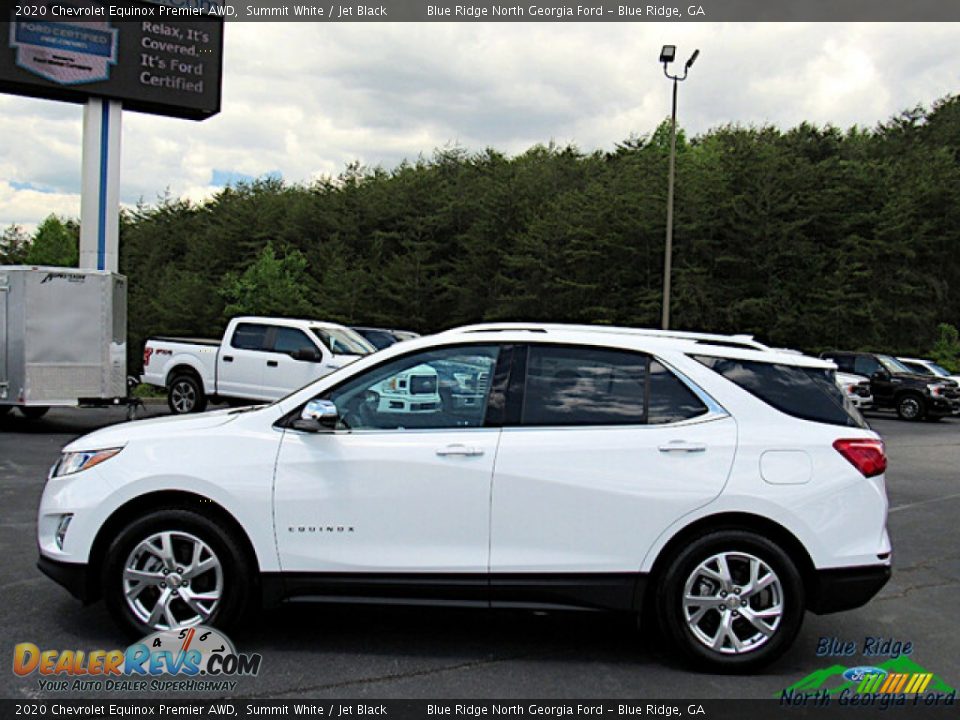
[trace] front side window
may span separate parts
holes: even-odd
[[[269,328],[268,326],[254,323],[241,323],[237,325],[231,340],[231,346],[237,349],[252,350],[267,350],[266,342],[266,338]]]
[[[857,356],[854,363],[854,373],[868,377],[872,376],[881,369],[881,366],[873,356]]]
[[[698,356],[697,360],[774,408],[799,419],[851,427],[868,427],[863,419],[834,381],[834,371],[774,363],[750,361],[740,359]]]
[[[642,424],[646,422],[646,386],[648,357],[642,354],[613,350],[581,347],[531,346],[528,357],[526,381],[521,420],[522,424],[543,426],[578,425]]]
[[[280,353],[291,354],[301,350],[317,351],[317,349],[304,332],[296,328],[284,327],[278,327],[275,334],[273,350]]]
[[[365,372],[327,393],[324,397],[336,404],[343,429],[447,429],[483,426],[490,394],[490,383],[500,350],[498,345],[477,345],[451,348],[443,348],[407,355]]]

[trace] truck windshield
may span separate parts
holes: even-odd
[[[375,348],[357,334],[334,328],[324,328],[312,327],[312,331],[328,350],[335,355],[365,355],[375,352]]]

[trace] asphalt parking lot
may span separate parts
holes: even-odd
[[[821,637],[835,637],[844,642],[878,636],[913,643],[912,659],[953,686],[960,684],[960,642],[953,625],[960,575],[960,420],[909,424],[878,413],[867,418],[886,440],[891,464],[887,475],[891,509],[889,525],[895,548],[893,579],[868,606],[851,612],[821,617],[807,614],[803,630],[792,650],[765,673],[747,677],[703,675],[686,671],[651,637],[638,635],[625,620],[584,615],[384,608],[347,609],[321,605],[298,605],[262,614],[249,627],[231,633],[238,650],[263,654],[260,676],[242,680],[233,697],[293,699],[298,697],[409,698],[768,698],[813,671],[838,662],[848,665],[872,663],[870,658],[823,659],[814,654]],[[0,582],[3,604],[0,621],[5,659],[0,662],[0,696],[7,698],[51,698],[38,689],[36,675],[22,680],[9,670],[14,644],[29,641],[44,649],[109,649],[126,645],[101,604],[85,608],[36,569],[35,514],[47,470],[63,445],[76,436],[125,418],[120,410],[55,410],[42,420],[30,423],[14,414],[0,418]],[[146,413],[157,414],[166,408],[153,405]],[[68,693],[56,697],[87,697],[91,694]]]

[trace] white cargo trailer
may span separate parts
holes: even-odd
[[[0,414],[18,406],[26,417],[39,417],[51,406],[89,406],[127,403],[126,342],[127,313],[126,308],[127,283],[125,277],[111,272],[54,267],[0,266]]]

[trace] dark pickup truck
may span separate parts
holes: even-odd
[[[840,371],[865,377],[869,380],[876,409],[894,409],[902,420],[938,420],[943,417],[960,414],[960,389],[954,381],[914,373],[892,356],[865,352],[829,351],[821,353],[820,357],[835,362]]]

